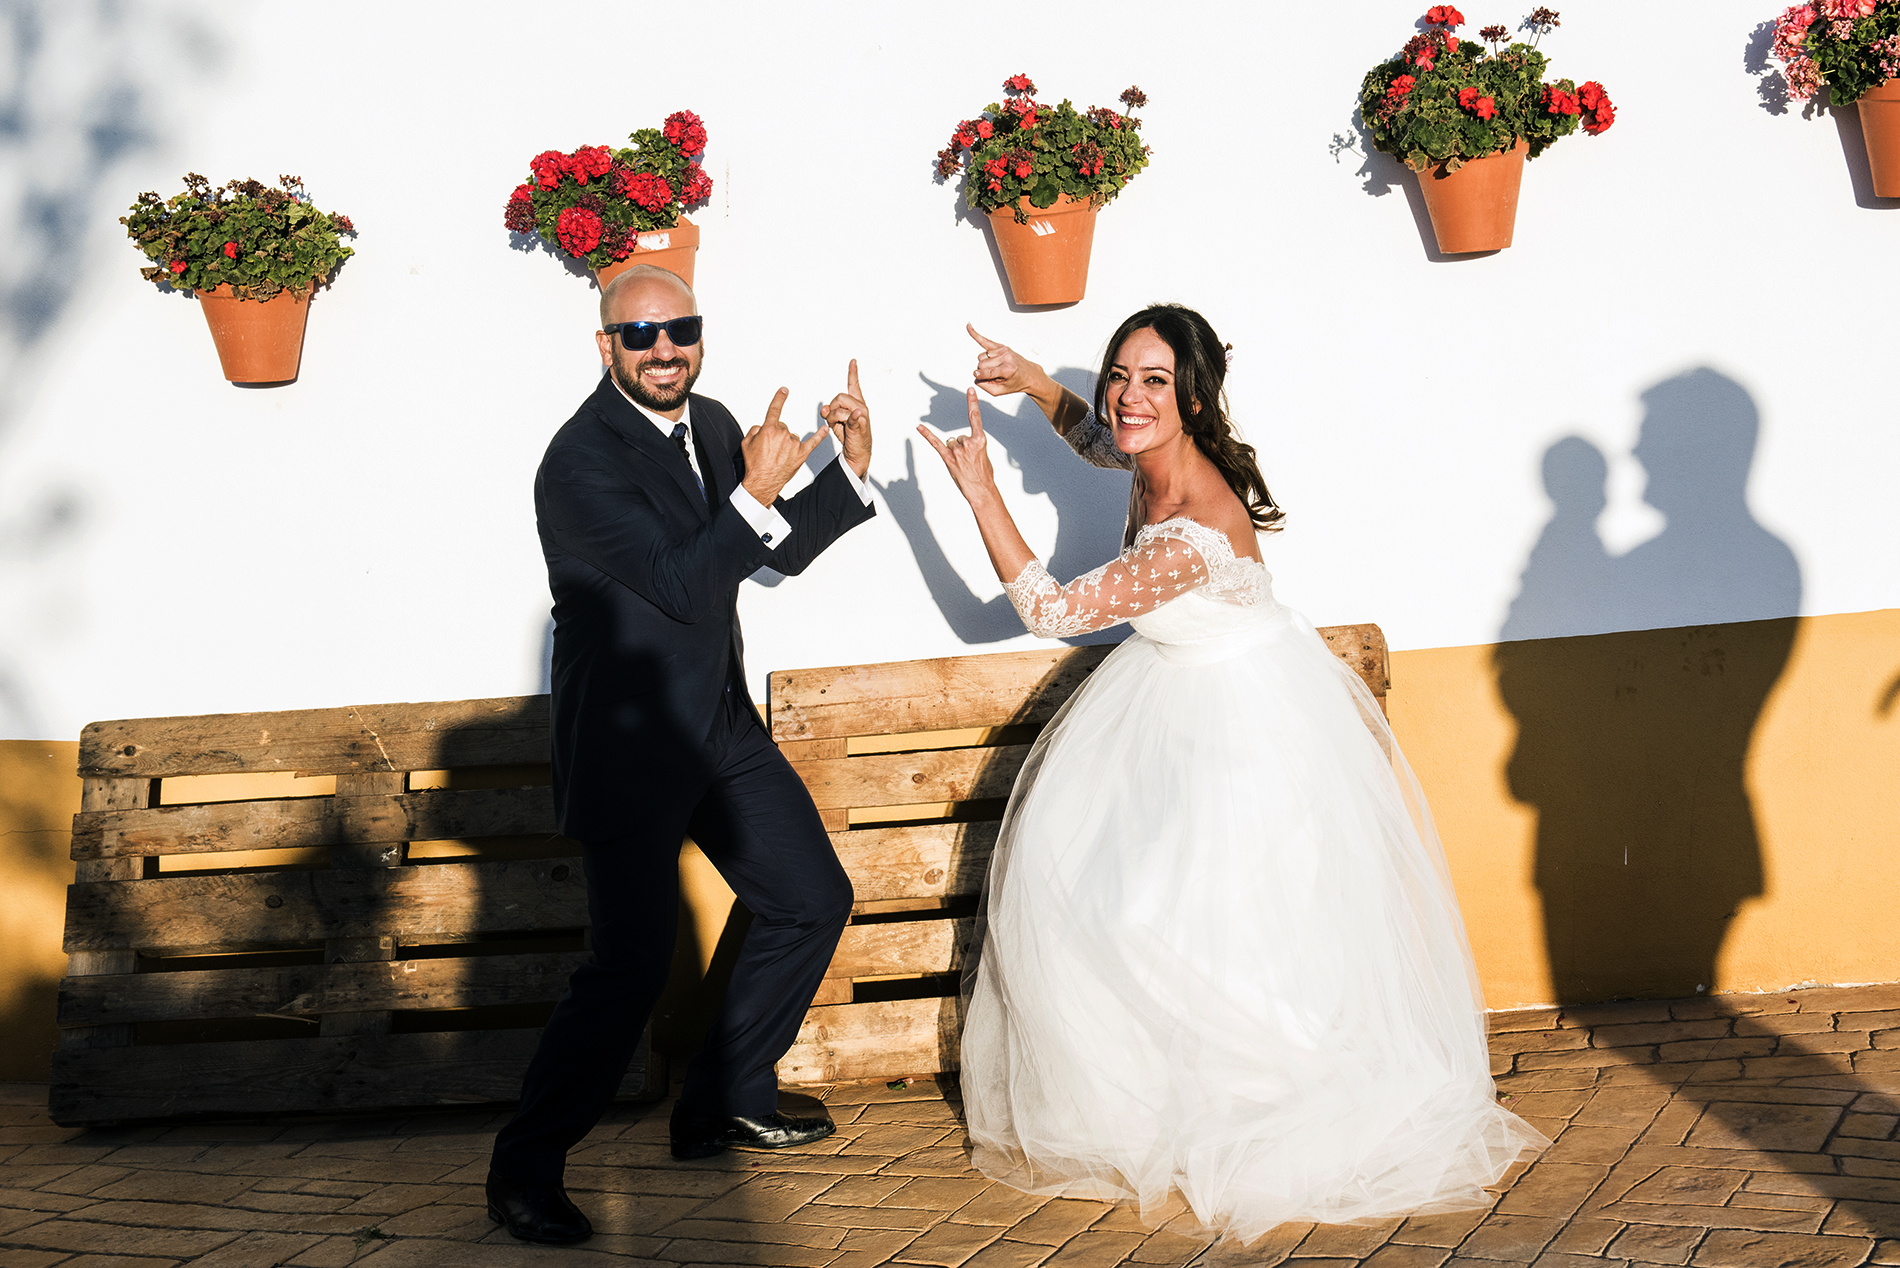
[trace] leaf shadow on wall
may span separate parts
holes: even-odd
[[[1403,192],[1428,262],[1441,263],[1487,258],[1498,253],[1489,251],[1448,255],[1438,249],[1437,238],[1419,184],[1419,178],[1397,158],[1374,147],[1360,114],[1355,110],[1352,120],[1353,133],[1334,133],[1328,148],[1337,164],[1342,154],[1352,153],[1363,161],[1353,174],[1364,178],[1361,188],[1372,198],[1386,197],[1396,188]]]
[[[1025,400],[1018,415],[1008,415],[987,402],[980,404],[985,430],[1010,466],[1021,472],[1024,494],[1047,497],[1057,512],[1057,537],[1046,563],[1051,574],[1064,583],[1114,558],[1121,548],[1131,485],[1130,473],[1089,466],[1070,449],[1034,406]],[[1006,595],[980,599],[946,555],[928,519],[918,464],[940,461],[919,439],[906,439],[907,475],[877,486],[887,509],[905,536],[934,602],[957,637],[967,645],[994,643],[1022,635],[1025,629]],[[941,435],[961,434],[969,429],[964,392],[919,375],[933,393],[922,421]],[[953,493],[942,511],[956,526],[954,531],[975,540],[977,529],[961,496]],[[1092,394],[1092,376],[1085,370],[1064,367],[1051,376],[1086,399]],[[1125,625],[1061,641],[1074,645],[1120,641],[1130,632]]]
[[[1559,440],[1544,455],[1544,483],[1555,510],[1530,555],[1494,656],[1499,691],[1520,729],[1506,775],[1513,796],[1537,810],[1536,867],[1552,978],[1558,1002],[1685,996],[1716,989],[1718,950],[1741,902],[1762,893],[1761,849],[1743,766],[1754,727],[1791,651],[1801,590],[1800,567],[1788,546],[1754,519],[1745,495],[1759,425],[1756,405],[1741,384],[1704,367],[1661,382],[1642,394],[1646,412],[1634,455],[1646,472],[1645,499],[1667,519],[1663,531],[1619,558],[1609,555],[1594,526],[1606,503],[1607,460],[1585,440]]]

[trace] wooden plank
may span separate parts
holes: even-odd
[[[408,1009],[457,1009],[558,1000],[586,952],[420,959],[243,969],[193,970],[68,977],[61,983],[57,1022],[62,1028],[90,1025],[109,1019],[122,1023],[252,1017],[302,1017]]]
[[[972,918],[892,921],[846,926],[826,976],[849,978],[921,975],[950,972],[961,968],[976,926]]]
[[[1045,722],[1113,648],[1108,646],[1086,646],[775,672],[768,678],[772,737],[779,742]]]
[[[867,755],[793,763],[820,810],[954,801],[1007,797],[1029,750],[1028,744],[993,747]]]
[[[95,722],[82,729],[79,773],[92,776],[167,776],[283,770],[306,774],[420,770],[544,762],[549,760],[547,695],[476,700],[372,705],[289,711]]]
[[[522,1075],[541,1033],[539,1028],[232,1042],[63,1051],[55,1056],[49,1102],[54,1121],[68,1126],[190,1116],[250,1116],[297,1112],[387,1109],[439,1104],[508,1102],[518,1098]],[[619,1091],[621,1097],[653,1100],[665,1094],[664,1060],[650,1058],[645,1036]]]
[[[72,886],[67,899],[66,950],[248,948],[349,937],[391,937],[404,942],[425,942],[434,936],[500,931],[584,927],[587,923],[584,874],[579,857],[313,871],[185,875]]]
[[[1343,626],[1323,627],[1318,631],[1330,649],[1362,678],[1371,692],[1382,700],[1389,690],[1389,653],[1383,632],[1375,623]]]
[[[555,821],[552,788],[544,787],[406,792],[394,795],[321,797],[156,807],[142,810],[82,813],[74,817],[73,858],[86,859],[317,847],[360,843],[553,834]]]
[[[779,742],[1045,722],[1113,648],[1090,646],[786,671],[770,674],[770,708],[773,738]],[[1376,624],[1324,627],[1318,632],[1336,654],[1362,676],[1375,696],[1383,697],[1389,687],[1389,660],[1384,637]]]
[[[832,844],[852,883],[859,906],[896,900],[973,896],[980,892],[1000,826],[996,820],[832,832]]]
[[[949,997],[824,1006],[809,1010],[795,1042],[776,1068],[781,1082],[796,1085],[839,1082],[853,1079],[937,1073],[957,1069],[958,999]]]

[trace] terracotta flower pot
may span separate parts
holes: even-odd
[[[1455,172],[1447,173],[1442,166],[1417,174],[1440,252],[1449,255],[1500,250],[1512,246],[1515,216],[1527,147],[1521,137],[1511,150],[1468,161]]]
[[[1036,209],[1025,199],[1019,201],[1029,223],[1017,224],[1012,208],[1004,208],[988,213],[994,238],[1015,302],[1022,305],[1072,304],[1084,298],[1097,209],[1087,199],[1075,200],[1062,193],[1048,209]]]
[[[693,282],[695,257],[700,241],[700,229],[683,216],[673,228],[639,233],[635,250],[625,259],[594,270],[598,286],[604,289],[615,276],[637,265],[648,264],[673,272],[690,286]]]
[[[1900,197],[1900,79],[1890,79],[1860,98],[1857,103],[1875,194],[1886,199]]]
[[[297,291],[286,290],[264,301],[239,299],[228,284],[195,292],[215,343],[225,379],[241,383],[287,382],[298,378],[302,345],[314,285]]]

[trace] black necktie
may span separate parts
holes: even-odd
[[[671,433],[671,438],[681,455],[687,462],[689,469],[693,474],[704,501],[706,496],[704,483],[691,461],[687,448],[688,440],[686,423],[676,423]]]

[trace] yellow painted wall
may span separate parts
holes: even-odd
[[[1795,984],[1900,980],[1900,945],[1891,914],[1900,908],[1900,610],[1819,617],[1395,653],[1390,719],[1429,796],[1444,840],[1490,1006],[1776,989]],[[0,1080],[45,1078],[51,1045],[71,816],[78,804],[75,743],[0,742]],[[710,864],[690,845],[680,864],[686,910],[673,980],[654,1020],[662,1048],[690,1052],[707,1021],[713,993],[745,917]]]

